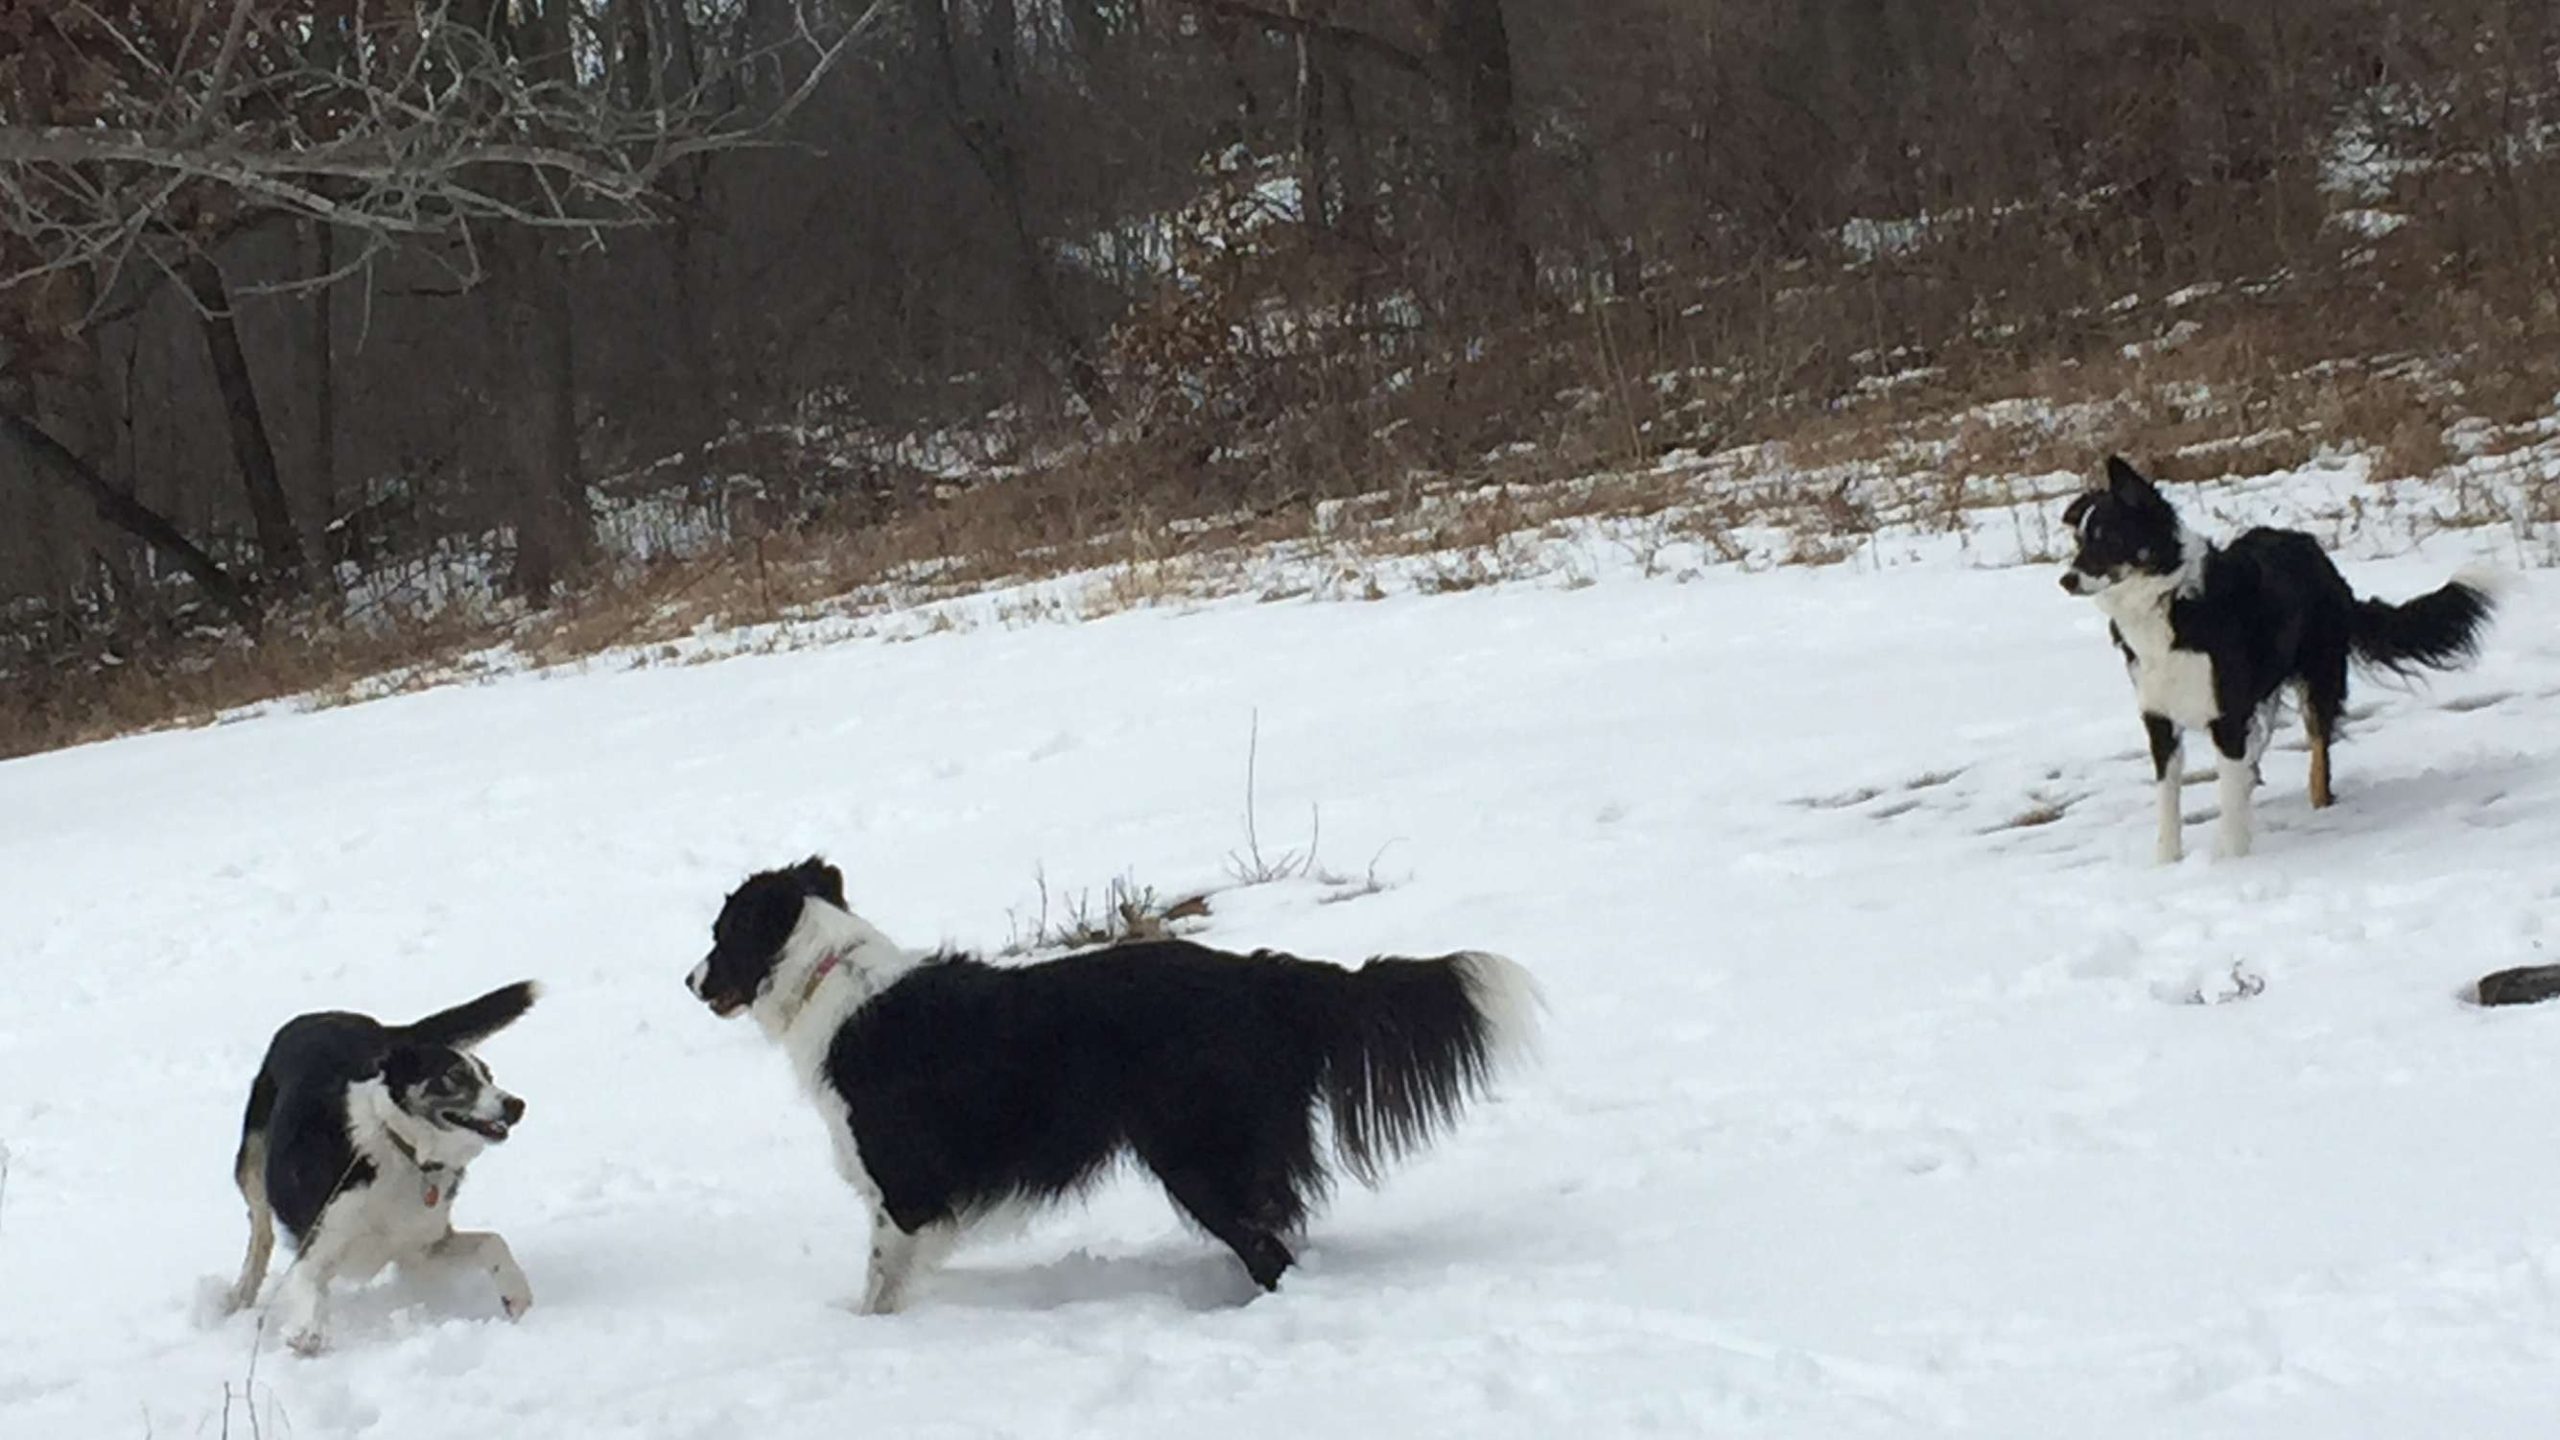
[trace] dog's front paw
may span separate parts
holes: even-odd
[[[328,1344],[325,1334],[317,1328],[305,1328],[289,1331],[285,1337],[285,1344],[294,1354],[306,1358],[316,1357],[326,1352]]]
[[[867,1283],[861,1295],[845,1302],[844,1307],[859,1316],[884,1316],[896,1314],[904,1307],[905,1298],[902,1286],[875,1283]]]
[[[229,1280],[208,1276],[200,1278],[195,1289],[191,1311],[194,1324],[209,1329],[253,1306],[256,1296],[254,1287],[244,1294],[240,1286]]]

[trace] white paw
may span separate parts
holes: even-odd
[[[244,1297],[235,1283],[227,1279],[207,1276],[199,1279],[191,1304],[191,1320],[199,1328],[214,1328],[246,1309],[255,1301],[255,1291]]]
[[[325,1334],[316,1328],[306,1328],[290,1331],[285,1338],[286,1346],[295,1354],[307,1358],[316,1357],[326,1352],[328,1345]]]

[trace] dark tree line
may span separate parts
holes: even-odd
[[[2551,325],[2560,138],[2560,6],[2517,0],[1049,0],[0,0],[0,621],[20,665],[210,623],[245,629],[361,603],[397,566],[443,552],[487,556],[491,583],[540,602],[603,558],[830,510],[859,517],[930,493],[934,435],[1124,448],[1130,473],[1220,499],[1366,484],[1391,467],[1451,466],[1535,423],[1598,315],[1613,364],[1729,391],[1725,413],[2001,338],[2016,354],[2093,322],[2116,296],[2205,282],[2348,285],[2359,237],[2335,219],[2362,186],[2428,228],[2442,285],[2493,289],[2524,323]]]

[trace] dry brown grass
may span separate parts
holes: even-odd
[[[321,707],[444,684],[459,675],[467,656],[490,638],[479,626],[456,620],[378,632],[314,624],[274,634],[255,646],[235,640],[194,649],[176,657],[137,659],[99,669],[73,683],[51,684],[24,678],[0,698],[0,757],[51,750],[150,730],[208,724],[241,709],[294,697]]]
[[[1746,529],[1779,531],[1775,563],[1829,565],[1856,559],[1886,524],[1957,532],[1975,510],[2052,499],[2110,449],[2136,456],[2166,479],[2199,482],[2296,466],[2322,453],[2365,452],[2377,482],[2452,475],[2453,525],[2511,521],[2450,438],[2459,421],[2485,427],[2491,460],[2560,394],[2560,347],[2460,296],[2409,316],[2238,293],[2122,315],[2066,350],[1966,353],[1870,386],[1833,361],[1797,367],[1834,390],[1786,391],[1698,368],[1636,376],[1614,311],[1551,324],[1545,350],[1519,343],[1498,364],[1422,375],[1399,411],[1318,417],[1324,425],[1374,428],[1366,475],[1327,460],[1314,432],[1273,442],[1270,461],[1211,461],[1193,437],[1089,446],[978,484],[907,484],[901,504],[828,515],[694,558],[613,573],[542,614],[461,615],[380,633],[314,622],[277,628],[262,644],[209,643],[0,695],[0,755],[20,754],[168,724],[200,723],[237,707],[294,696],[322,706],[452,679],[471,653],[494,645],[546,665],[622,651],[647,664],[698,631],[885,613],[989,592],[1000,623],[1032,623],[1226,594],[1377,599],[1396,581],[1443,593],[1500,583],[1555,568],[1543,541],[1571,522],[1606,519],[1613,542],[1649,575],[1679,564],[1744,561]],[[1484,446],[1485,412],[1510,406],[1550,429],[1538,447]],[[2525,485],[2525,523],[2560,524],[2560,485]],[[1712,437],[1715,457],[1665,460],[1667,434]],[[1286,582],[1251,560],[1289,546]],[[2055,536],[2020,534],[2021,552],[2048,558]],[[1066,590],[1009,588],[1085,576]],[[926,628],[965,623],[940,610]]]

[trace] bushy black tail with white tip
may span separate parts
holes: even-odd
[[[1542,1000],[1529,972],[1506,958],[1480,951],[1427,959],[1376,958],[1351,973],[1339,991],[1342,1008],[1327,1060],[1323,1089],[1341,1162],[1362,1183],[1374,1186],[1388,1164],[1425,1146],[1513,1059],[1524,1056],[1532,1043]]]
[[[2371,598],[2357,601],[2351,641],[2357,659],[2401,673],[2422,669],[2450,669],[2473,657],[2495,605],[2495,597],[2485,576],[2464,575],[2431,592],[2397,605]]]
[[[530,1009],[540,992],[536,982],[526,981],[505,986],[477,998],[391,1031],[395,1042],[467,1049],[514,1022]]]

